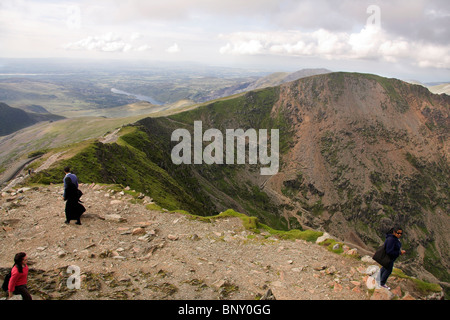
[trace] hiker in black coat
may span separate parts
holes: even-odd
[[[85,207],[79,202],[80,196],[81,198],[81,193],[69,177],[66,177],[64,181],[66,186],[64,190],[64,199],[66,203],[65,209],[66,219],[65,223],[69,224],[71,220],[77,220],[76,224],[81,225],[80,218],[82,214],[86,211]]]
[[[386,284],[388,278],[392,272],[394,263],[397,258],[401,255],[405,253],[405,251],[401,249],[401,243],[399,239],[402,236],[403,232],[402,228],[398,227],[391,229],[386,235],[385,248],[387,255],[391,258],[388,268],[382,267],[380,271],[380,282],[381,286],[385,288],[390,289]]]

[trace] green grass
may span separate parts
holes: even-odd
[[[49,169],[38,173],[31,178],[31,182],[44,184],[59,183],[63,180],[63,169],[66,165],[70,166],[81,182],[86,183],[106,183],[126,186],[150,196],[161,206],[170,210],[179,209],[195,210],[205,214],[205,210],[199,202],[193,196],[186,192],[187,188],[179,184],[174,178],[148,158],[145,152],[148,141],[143,133],[135,128],[126,129],[125,134],[117,144],[104,144],[96,142],[83,143],[73,146],[78,152],[69,149],[68,153],[74,153],[74,155],[56,163]],[[135,146],[127,142],[136,143]]]
[[[330,238],[320,243],[320,245],[325,246],[328,250],[337,254],[339,254],[343,253],[343,243]],[[337,249],[333,249],[333,247],[337,244],[339,244],[339,248]]]
[[[153,149],[159,154],[158,148],[174,146],[164,135],[169,137],[172,131],[179,128],[184,128],[190,131],[192,136],[194,121],[202,121],[203,131],[212,128],[218,129],[225,135],[226,129],[241,129],[246,130],[251,128],[256,130],[263,129],[278,129],[280,136],[280,153],[283,154],[289,150],[292,138],[290,123],[282,112],[272,115],[272,110],[279,97],[279,88],[268,88],[247,93],[223,100],[219,100],[200,106],[193,110],[176,114],[165,118],[158,118],[153,121],[145,120],[140,122],[150,136],[152,140],[159,140],[158,147]],[[203,179],[197,179],[201,188],[200,192],[214,198],[223,193],[233,198],[248,215],[257,217],[263,222],[277,229],[287,228],[288,224],[285,218],[279,214],[279,208],[273,204],[264,191],[257,186],[249,186],[241,178],[243,174],[258,174],[261,165],[230,165],[210,165],[202,164],[198,165],[185,166],[185,175],[193,176],[200,175]],[[232,202],[220,196],[216,203],[218,211],[237,207]],[[160,161],[152,160],[156,163],[165,162],[161,156]],[[183,166],[179,166],[178,170],[182,170]],[[171,152],[167,148],[165,152]],[[171,170],[171,174],[176,172]]]
[[[399,278],[410,280],[413,284],[415,289],[421,293],[421,294],[426,295],[431,294],[437,292],[441,292],[442,290],[441,286],[437,284],[433,283],[429,283],[418,279],[413,277],[407,276],[402,270],[395,268],[394,267],[392,274],[393,275]]]
[[[152,204],[147,204],[146,207],[147,210],[161,211],[164,209],[162,208],[158,205],[154,203]]]
[[[185,214],[193,219],[198,220],[205,222],[211,222],[221,218],[234,217],[240,218],[245,229],[249,230],[256,233],[261,233],[261,229],[262,230],[266,231],[272,235],[276,236],[281,239],[287,240],[291,240],[300,239],[312,242],[315,242],[317,238],[324,234],[324,233],[312,230],[307,230],[303,231],[296,229],[289,230],[287,231],[274,229],[264,224],[260,223],[257,217],[248,216],[231,209],[229,209],[219,214],[212,216],[199,216],[191,214],[185,211],[176,210],[173,212],[177,212]]]

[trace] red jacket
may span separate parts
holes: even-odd
[[[27,284],[28,268],[27,264],[26,266],[22,267],[22,271],[24,272],[20,273],[16,265],[12,268],[10,282],[9,280],[8,291],[10,292],[14,292],[16,286],[24,285]]]

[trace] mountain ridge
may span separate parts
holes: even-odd
[[[9,134],[19,130],[30,126],[39,122],[48,121],[55,121],[63,119],[64,117],[56,115],[51,114],[47,112],[42,112],[42,106],[39,112],[31,112],[25,111],[21,109],[11,107],[4,103],[0,102],[0,136],[5,136]]]
[[[448,117],[449,95],[432,95],[426,88],[373,75],[350,73],[331,73],[306,78],[274,87],[253,91],[234,98],[206,104],[190,111],[163,118],[147,118],[126,129],[117,143],[109,146],[98,143],[76,158],[64,160],[52,169],[35,176],[34,181],[47,183],[57,181],[64,164],[71,164],[85,181],[125,183],[144,193],[148,191],[154,200],[171,210],[182,209],[205,215],[215,214],[229,208],[257,217],[264,223],[280,229],[305,228],[324,229],[345,240],[350,240],[369,249],[378,245],[386,231],[395,223],[401,223],[406,230],[404,242],[407,253],[407,270],[428,279],[448,281],[448,217],[444,214],[448,207]],[[281,171],[268,179],[260,176],[258,168],[250,166],[175,166],[170,161],[170,151],[174,144],[170,142],[170,133],[181,126],[191,130],[194,120],[202,120],[205,128],[212,127],[223,131],[228,128],[280,128]],[[147,190],[146,181],[163,181],[160,185]],[[121,160],[115,164],[111,159]]]

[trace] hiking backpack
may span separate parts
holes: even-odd
[[[2,285],[2,288],[4,292],[8,291],[9,282],[11,277],[11,270],[5,277],[4,281]]]

